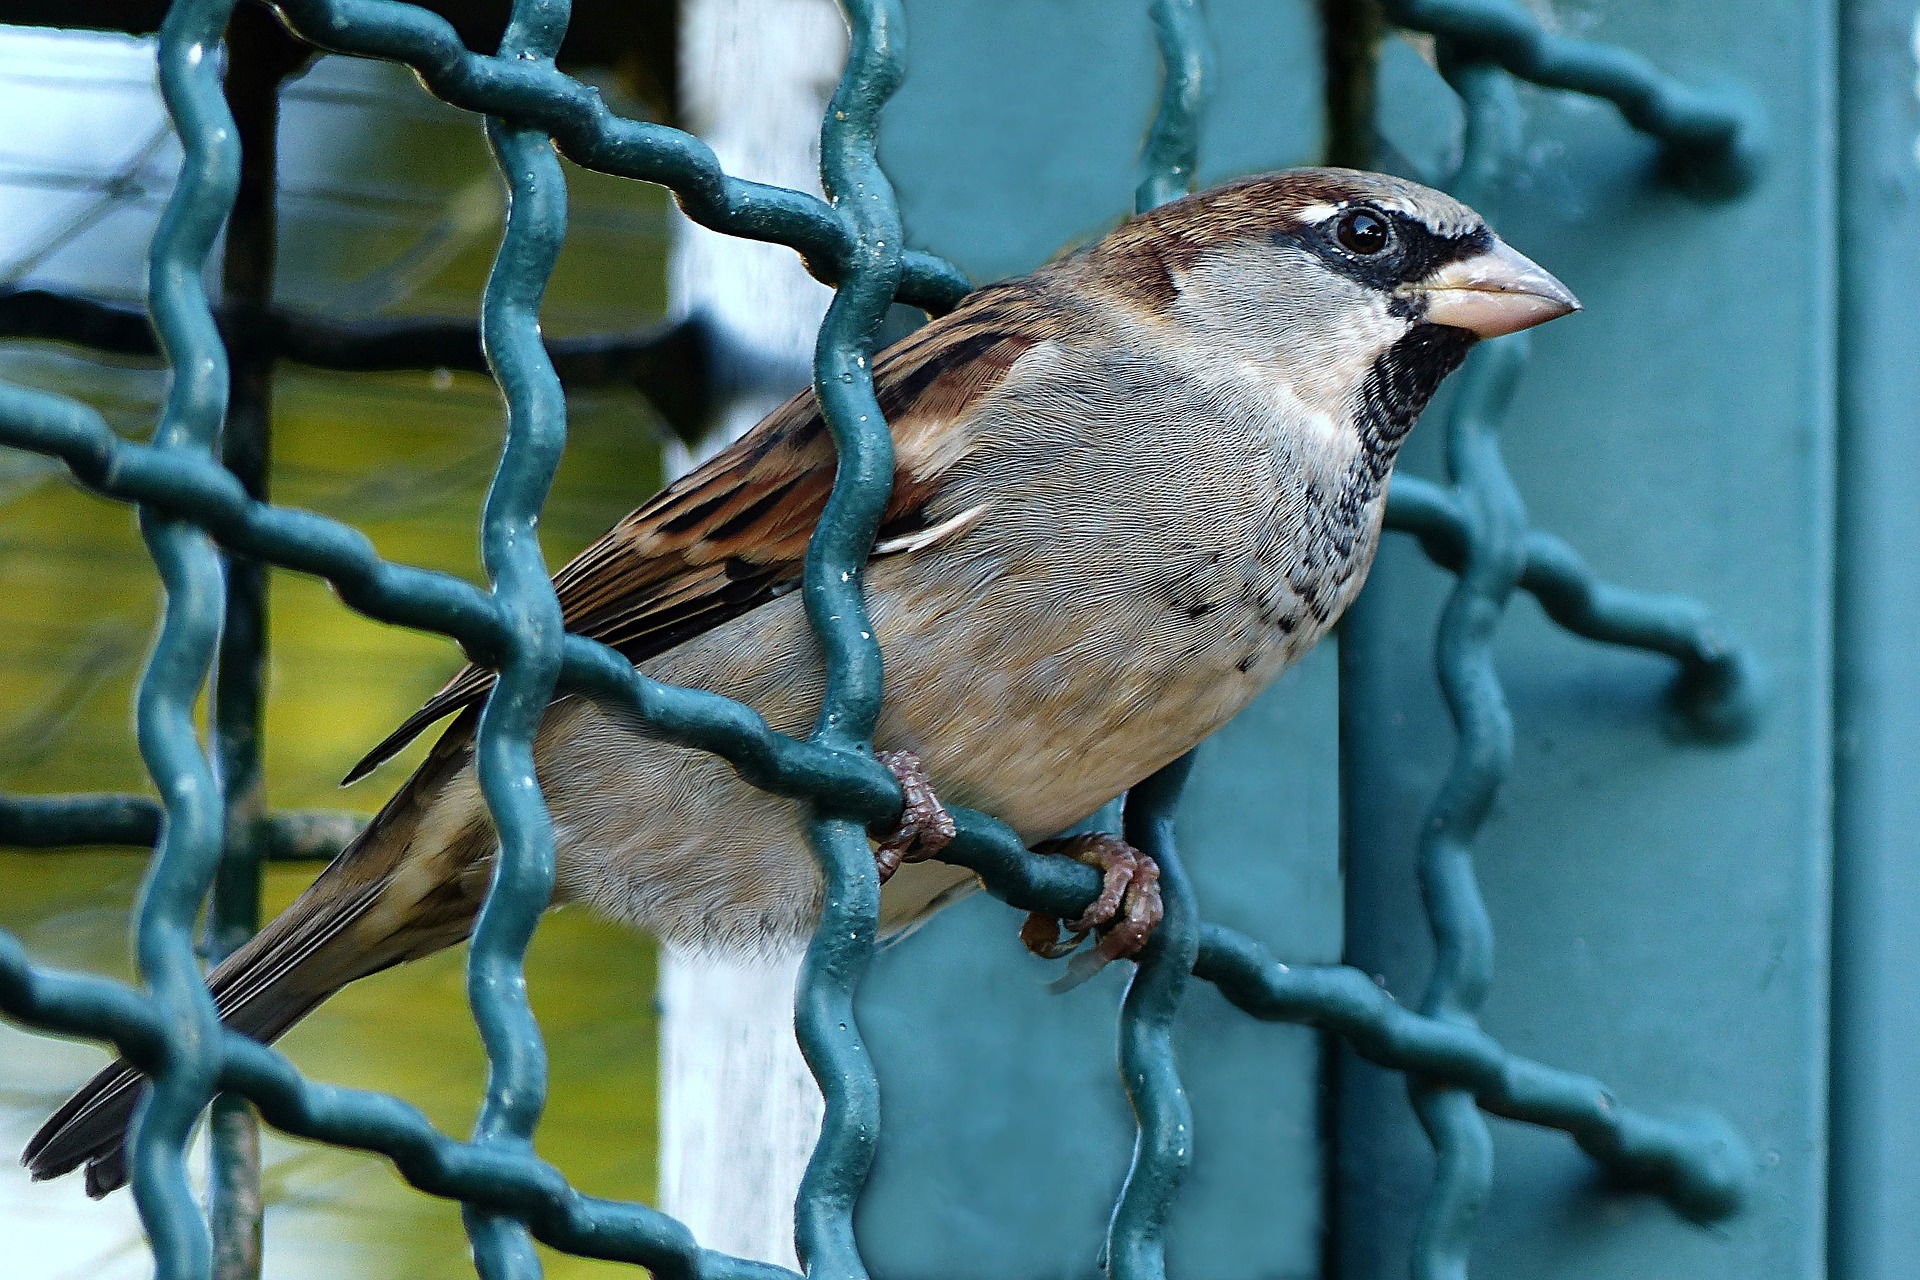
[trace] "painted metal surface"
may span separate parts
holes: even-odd
[[[1500,1276],[1824,1275],[1832,449],[1833,311],[1830,10],[1782,3],[1737,13],[1721,7],[1559,6],[1560,27],[1657,56],[1694,77],[1763,86],[1773,140],[1761,180],[1736,198],[1700,198],[1664,182],[1657,151],[1578,98],[1526,92],[1519,160],[1485,188],[1504,236],[1551,261],[1589,310],[1538,337],[1503,430],[1509,467],[1534,521],[1564,537],[1603,574],[1707,601],[1764,665],[1771,694],[1752,739],[1720,746],[1662,732],[1660,706],[1669,673],[1644,659],[1575,645],[1523,609],[1512,610],[1493,652],[1513,714],[1513,768],[1483,829],[1475,858],[1498,955],[1481,1022],[1513,1048],[1593,1071],[1627,1098],[1678,1114],[1716,1109],[1757,1155],[1754,1191],[1742,1214],[1704,1227],[1639,1194],[1610,1189],[1564,1147],[1525,1130],[1496,1126],[1471,1261]],[[1413,857],[1452,737],[1423,664],[1406,656],[1430,634],[1445,584],[1404,545],[1389,546],[1347,635],[1348,954],[1401,991],[1420,984],[1435,959],[1419,922]],[[1350,1277],[1406,1275],[1410,1220],[1434,1161],[1410,1128],[1401,1083],[1347,1057],[1339,1069],[1338,1274]],[[1461,120],[1444,85],[1404,49],[1384,75],[1379,119],[1398,151],[1445,164]],[[1441,433],[1426,433],[1406,465],[1433,475]]]
[[[1920,377],[1912,296],[1920,274],[1920,13],[1913,5],[1876,0],[1840,8],[1837,260],[1838,537],[1835,591],[1835,778],[1830,1275],[1851,1280],[1891,1280],[1911,1274],[1920,1255],[1920,1195],[1912,1155],[1920,1146],[1920,1102],[1912,1047],[1920,1042],[1920,861],[1915,854],[1920,821],[1920,675],[1911,641],[1920,618],[1920,580],[1911,570],[1920,553],[1920,455],[1914,445]]]

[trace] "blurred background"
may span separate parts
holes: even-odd
[[[477,118],[439,104],[401,67],[325,56],[283,91],[278,299],[284,308],[339,321],[378,316],[471,320],[499,234],[503,194]],[[159,590],[129,507],[84,495],[53,464],[11,449],[0,454],[0,733],[0,791],[149,790],[130,732],[130,694],[151,637]],[[179,155],[154,82],[151,39],[0,26],[0,287],[53,289],[141,306],[146,250]],[[482,580],[475,523],[502,433],[502,405],[489,379],[470,372],[336,375],[282,362],[274,383],[275,500],[355,523],[387,557]],[[553,1054],[553,1092],[539,1147],[589,1193],[650,1200],[655,1193],[654,956],[645,938],[563,911],[541,928],[529,961],[530,988]],[[372,811],[413,766],[425,743],[349,791],[334,785],[361,754],[430,695],[462,659],[450,641],[362,619],[315,580],[275,571],[265,744],[266,787],[274,807]],[[264,1161],[270,1214],[268,1251],[274,1277],[471,1275],[456,1205],[407,1192],[386,1161],[267,1135]],[[459,949],[360,983],[289,1035],[285,1047],[317,1078],[396,1091],[453,1133],[469,1129],[485,1066],[465,1002]],[[668,202],[660,189],[568,168],[572,227],[543,315],[550,336],[644,329],[663,315]],[[136,852],[33,853],[0,850],[0,927],[21,936],[36,961],[130,977],[127,913],[145,862]],[[550,561],[561,564],[659,484],[661,434],[647,401],[628,388],[573,393],[570,445],[542,526]],[[130,1195],[88,1203],[74,1178],[37,1186],[11,1175],[0,1179],[8,1274],[55,1280],[107,1280],[150,1273]],[[159,364],[19,340],[0,343],[0,378],[59,391],[101,407],[114,427],[135,439],[149,435],[166,381]],[[102,1055],[97,1048],[38,1039],[0,1022],[0,1151],[11,1155]],[[276,912],[313,876],[315,864],[270,867],[265,910]],[[600,83],[615,111],[643,117],[655,109],[609,74]],[[549,1255],[551,1276],[607,1274],[613,1267]],[[609,1123],[633,1140],[606,1143]]]

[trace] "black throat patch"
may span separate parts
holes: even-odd
[[[1461,364],[1476,339],[1468,330],[1431,324],[1417,324],[1383,353],[1368,372],[1359,389],[1356,424],[1368,466],[1376,481],[1384,478],[1403,439],[1436,392],[1442,381]]]

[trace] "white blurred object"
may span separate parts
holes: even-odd
[[[661,1207],[690,1226],[703,1246],[794,1267],[793,1198],[820,1125],[821,1101],[791,1033],[796,959],[757,963],[668,954],[662,958]],[[819,125],[844,60],[847,33],[830,0],[689,0],[681,17],[681,90],[687,126],[711,146],[730,175],[818,193]],[[725,346],[764,368],[791,368],[793,387],[746,393],[724,406],[719,430],[695,451],[673,444],[666,455],[669,473],[684,471],[748,429],[804,382],[830,291],[808,276],[797,254],[787,247],[737,239],[685,223],[677,238],[669,275],[674,310],[705,313],[725,336]]]

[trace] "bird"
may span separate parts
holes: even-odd
[[[873,631],[883,655],[886,697],[872,741],[906,800],[898,827],[875,836],[883,931],[901,931],[976,883],[965,869],[938,861],[956,804],[996,814],[1032,846],[1100,866],[1104,889],[1080,919],[1029,918],[1020,935],[1033,950],[1057,956],[1094,931],[1103,960],[1136,952],[1159,917],[1155,867],[1115,835],[1063,833],[1218,729],[1327,632],[1358,593],[1375,554],[1394,457],[1432,395],[1476,343],[1579,310],[1570,291],[1450,196],[1400,177],[1312,167],[1257,175],[1159,206],[1026,276],[980,288],[873,359],[873,387],[896,444],[893,486],[863,577]],[[560,570],[553,580],[567,629],[611,646],[652,679],[722,691],[754,708],[779,732],[805,733],[825,682],[798,591],[805,546],[832,484],[835,450],[813,391],[803,390],[710,460],[661,490]],[[746,785],[721,758],[661,739],[622,711],[568,695],[552,702],[533,742],[537,773],[553,819],[557,903],[585,904],[684,950],[768,953],[809,936],[823,893],[799,803]],[[453,718],[419,768],[301,897],[208,976],[224,1024],[268,1042],[350,981],[465,940],[484,896],[496,843],[473,763],[477,714],[495,673],[471,664],[369,754],[347,777],[362,778],[439,720]],[[126,1182],[125,1137],[143,1077],[117,1061],[81,1089],[34,1137],[21,1158],[37,1180],[86,1166],[86,1192],[98,1197]]]

